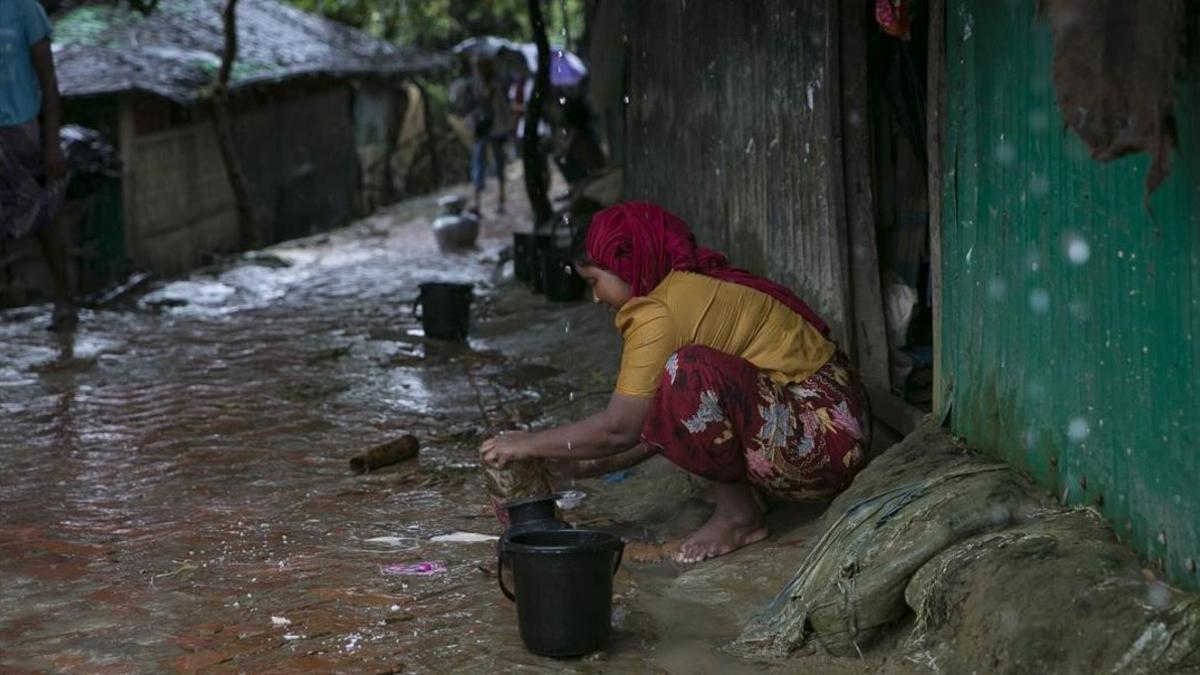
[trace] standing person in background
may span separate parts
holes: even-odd
[[[474,142],[471,158],[471,177],[475,191],[474,209],[479,214],[488,165],[487,156],[490,147],[496,176],[498,182],[498,213],[505,212],[504,145],[512,129],[512,115],[507,96],[507,86],[497,73],[493,61],[482,59],[475,63],[472,84],[472,94],[473,108],[471,118]]]
[[[509,88],[508,95],[510,103],[511,118],[513,122],[510,137],[513,144],[513,159],[519,158],[520,140],[520,130],[523,123],[526,102],[532,87],[532,80],[523,74],[517,74]]]
[[[57,217],[63,203],[68,180],[66,161],[59,142],[62,111],[50,42],[51,26],[43,9],[36,0],[3,0],[0,4],[0,233],[14,239],[33,234],[38,237],[51,273],[54,289],[54,308],[50,328],[58,330],[73,329],[78,319],[70,293],[65,225]]]

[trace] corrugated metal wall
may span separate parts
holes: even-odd
[[[355,215],[355,197],[359,184],[359,169],[355,146],[350,87],[349,83],[309,86],[303,83],[288,83],[268,91],[260,104],[234,114],[234,130],[239,146],[239,153],[259,227],[264,231],[263,241],[270,243],[306,236],[344,223]]]
[[[1194,54],[1180,87],[1180,146],[1171,176],[1152,197],[1153,216],[1143,208],[1144,155],[1103,164],[1092,161],[1074,133],[1064,130],[1051,83],[1052,44],[1048,28],[1037,21],[1032,0],[948,0],[947,63],[941,345],[942,400],[950,404],[953,430],[974,445],[998,454],[1027,471],[1071,504],[1095,504],[1111,519],[1119,536],[1154,560],[1161,560],[1174,582],[1200,588],[1200,381],[1200,129],[1199,64]]]
[[[122,147],[125,220],[123,229],[130,258],[134,267],[167,275],[183,273],[202,264],[214,254],[235,251],[240,246],[233,197],[212,124],[206,121],[148,134],[138,135],[124,141]]]
[[[598,71],[597,107],[626,170],[626,197],[657,201],[682,216],[695,230],[701,243],[723,249],[737,265],[768,275],[796,290],[824,315],[845,344],[850,307],[841,176],[841,124],[837,79],[837,5],[823,2],[703,0],[616,2],[600,2],[593,34],[593,53],[626,54],[624,67]],[[612,114],[614,105],[626,107],[619,116]]]

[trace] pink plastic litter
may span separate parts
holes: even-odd
[[[390,564],[381,567],[381,572],[386,575],[415,576],[432,576],[444,573],[447,571],[446,563],[442,561],[420,561],[422,562]]]

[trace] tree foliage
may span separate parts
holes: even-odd
[[[468,37],[479,35],[494,35],[522,42],[532,41],[526,0],[286,0],[304,10],[321,14],[343,23],[366,30],[379,37],[398,42],[431,49],[445,49]],[[564,44],[568,33],[572,41],[577,41],[583,29],[584,0],[542,0],[547,26],[552,42]]]

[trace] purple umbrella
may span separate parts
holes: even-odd
[[[588,72],[587,67],[579,57],[573,53],[559,47],[551,46],[550,77],[551,86],[558,87],[571,87],[579,84]],[[521,50],[524,55],[530,73],[535,73],[537,69],[537,47],[535,43],[526,43],[521,45]]]

